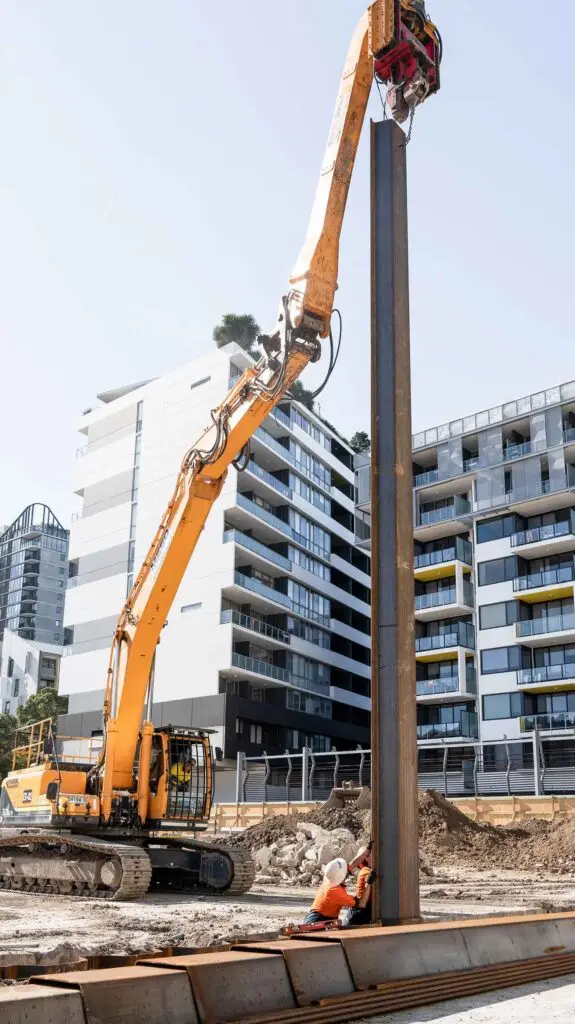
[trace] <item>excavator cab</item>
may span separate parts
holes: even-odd
[[[212,805],[213,755],[208,732],[171,726],[155,729],[152,739],[152,750],[150,766],[150,786],[148,826],[167,829],[181,827],[197,829],[206,829]]]

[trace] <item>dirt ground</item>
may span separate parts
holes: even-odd
[[[175,945],[203,947],[235,941],[250,935],[274,933],[288,922],[302,919],[312,900],[314,890],[257,886],[249,894],[235,899],[195,897],[189,895],[151,894],[136,903],[107,903],[96,900],[73,901],[66,897],[0,892],[0,964],[69,962],[83,955],[111,953],[130,954],[145,953]],[[427,918],[453,918],[492,914],[550,912],[575,908],[575,879],[524,872],[444,869],[422,885],[422,913]]]

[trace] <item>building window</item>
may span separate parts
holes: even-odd
[[[242,737],[243,733],[243,722],[240,718],[236,718],[236,722],[235,727],[236,737]]]
[[[502,558],[482,562],[478,564],[478,582],[479,586],[497,584],[503,582],[507,582],[515,578],[518,574],[517,558],[513,556]]]
[[[250,726],[250,743],[255,744],[262,744],[262,726],[251,723]]]
[[[195,603],[189,604],[181,606],[180,613],[184,613],[201,610],[202,606],[202,602],[197,602]]]
[[[211,376],[207,376],[198,380],[190,385],[190,389],[193,390],[207,383],[211,380]]]
[[[514,514],[496,517],[477,523],[477,543],[482,543],[502,539],[524,528],[522,523]]]
[[[479,611],[481,629],[488,629],[507,626],[511,625],[517,622],[519,618],[519,606],[517,601],[510,601],[480,606]]]
[[[508,646],[481,651],[481,670],[483,674],[489,674],[513,671],[530,666],[530,656],[528,651],[519,646]]]
[[[11,656],[8,659],[8,664],[7,673],[8,677],[12,677],[14,669],[14,660]]]
[[[520,717],[523,712],[523,698],[521,693],[502,693],[498,694],[494,694],[483,697],[483,720],[489,720],[506,719]]]
[[[15,698],[19,696],[20,685],[20,681],[19,677],[14,679],[13,688],[13,695]]]
[[[11,702],[7,699],[4,704],[4,714],[10,714]]]

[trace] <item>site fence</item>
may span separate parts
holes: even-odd
[[[418,749],[418,784],[420,789],[434,789],[449,797],[519,795],[554,795],[575,793],[575,744],[573,736],[545,737],[544,743],[535,731],[526,740],[427,745]],[[236,788],[236,802],[255,803],[265,801],[322,801],[327,799],[332,789],[350,783],[359,787],[370,785],[371,767],[371,750],[358,748],[346,751],[317,752],[307,749],[300,753],[250,757],[238,753]]]

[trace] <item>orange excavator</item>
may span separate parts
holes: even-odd
[[[354,35],[347,56],[305,243],[295,266],[273,332],[260,338],[264,355],[243,373],[211,416],[212,422],[185,454],[170,502],[118,619],[111,650],[103,714],[103,743],[97,754],[79,747],[65,754],[49,722],[37,723],[17,738],[12,770],[3,782],[0,798],[0,888],[54,892],[118,899],[136,899],[155,883],[228,894],[246,891],[254,879],[254,866],[246,852],[194,839],[194,833],[207,827],[213,795],[213,762],[208,732],[173,727],[156,729],[151,719],[155,647],[208,515],[217,498],[231,464],[241,469],[252,436],[307,365],[320,357],[323,339],[328,339],[338,270],[339,243],[348,190],[373,79],[386,85],[390,113],[403,123],[439,86],[441,41],[420,0],[376,0],[363,15]]]

